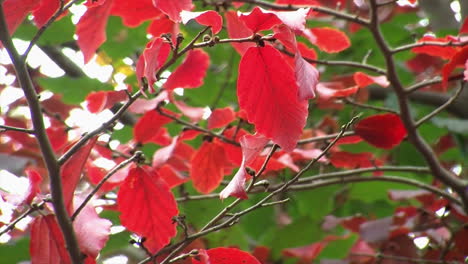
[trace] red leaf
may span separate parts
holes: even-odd
[[[187,105],[183,102],[181,101],[177,101],[173,100],[174,105],[186,116],[189,117],[192,122],[197,122],[201,120],[202,119],[205,112],[204,108],[202,107],[192,107]]]
[[[239,76],[237,86],[237,92],[240,108],[247,112],[249,122],[255,124],[257,132],[262,134],[271,139],[282,148],[287,151],[292,151],[295,147],[306,121],[308,113],[308,106],[307,101],[298,101],[298,90],[293,71],[289,66],[285,64],[280,53],[270,45],[264,47],[253,47],[249,48],[242,58],[239,67]]]
[[[226,126],[230,123],[236,118],[234,110],[230,107],[226,107],[224,108],[219,108],[214,110],[211,114],[207,121],[207,125],[208,129],[220,128]]]
[[[379,114],[364,119],[359,122],[355,127],[355,132],[367,142],[372,145],[379,148],[390,149],[398,145],[406,136],[407,132],[403,123],[398,115],[394,114]]]
[[[373,154],[369,152],[357,153],[353,153],[342,151],[337,152],[333,152],[330,157],[330,161],[333,166],[337,168],[346,168],[348,169],[365,168],[374,166],[374,162],[375,158]]]
[[[86,13],[81,17],[77,25],[76,30],[76,35],[78,36],[77,43],[84,56],[84,62],[88,63],[95,53],[95,52],[100,45],[106,41],[106,28],[107,22],[110,12],[112,6],[113,0],[106,0],[100,5],[88,6]]]
[[[282,253],[285,256],[298,258],[307,263],[312,262],[321,252],[327,245],[329,243],[325,242],[321,241],[322,242],[311,243],[313,244],[301,247],[293,248],[288,248],[283,250]]]
[[[460,26],[459,34],[468,33],[468,17],[466,18],[465,19],[461,27]]]
[[[61,173],[62,181],[63,189],[62,187],[64,203],[70,214],[73,206],[72,202],[75,190],[78,184],[85,164],[91,151],[97,140],[97,137],[94,138],[89,140],[87,144],[80,148],[70,159],[65,162],[61,168]]]
[[[138,167],[130,170],[129,174],[121,186],[117,197],[118,209],[120,212],[120,219],[123,226],[140,236],[147,238],[147,246],[152,245],[149,249],[152,253],[169,243],[170,239],[176,235],[176,226],[171,219],[178,214],[177,204],[174,197],[166,183],[155,173],[150,173],[144,168]]]
[[[158,69],[163,65],[167,58],[171,50],[170,45],[161,38],[156,38],[147,43],[146,47],[139,59],[137,63],[136,70],[136,74],[141,87],[141,80],[144,76],[147,79],[149,87],[150,92],[154,92],[154,88],[153,86],[156,81],[155,74]]]
[[[259,7],[255,7],[251,12],[245,15],[246,14],[241,14],[239,19],[244,22],[247,27],[248,28],[255,33],[259,32],[259,31],[271,29],[274,26],[282,23],[282,22],[275,14],[271,13],[266,13],[262,11]]]
[[[455,68],[459,66],[465,66],[466,62],[468,59],[468,46],[465,46],[455,54],[454,55],[448,63],[443,66],[442,71],[442,87],[445,88],[448,86],[448,79],[450,75]]]
[[[448,46],[423,45],[425,46],[417,47],[413,48],[411,51],[415,53],[422,53],[437,57],[440,57],[446,59],[450,59],[457,52],[457,48],[452,46]],[[436,38],[432,36],[425,36],[418,40],[418,44],[420,42],[437,42],[444,43],[457,42],[457,39],[453,37],[449,36],[447,36],[443,38]]]
[[[46,216],[37,216],[31,224],[30,248],[29,249],[31,257],[31,263],[36,264],[49,263],[49,264],[72,263],[65,247],[65,242],[58,224],[54,215],[48,215]]]
[[[201,86],[210,62],[208,54],[204,51],[198,49],[189,51],[187,56],[183,62],[169,77],[165,83],[163,87],[166,89],[171,90],[177,88],[195,88]]]
[[[56,13],[60,6],[60,0],[41,0],[41,2],[39,6],[33,11],[34,21],[37,27],[41,27],[45,25],[46,22]],[[68,0],[65,0],[64,3],[65,4],[69,2]]]
[[[348,88],[340,89],[334,89],[342,86],[343,85],[331,82],[321,82],[316,85],[316,90],[319,95],[319,98],[324,100],[328,100],[335,97],[346,97],[354,94],[359,90],[359,86],[353,86]]]
[[[324,27],[322,28],[314,28],[310,30],[316,38],[316,40],[313,44],[317,45],[319,49],[328,53],[336,53],[344,50],[348,48],[351,44],[348,38],[343,32],[333,28]]]
[[[109,238],[110,233],[110,229],[112,225],[110,221],[106,219],[100,218],[95,209],[89,202],[80,212],[73,222],[73,228],[75,232],[81,251],[85,254],[91,259],[96,259],[99,253],[106,243]],[[84,199],[78,199],[77,200],[75,196],[74,202],[75,208],[78,208]]]
[[[87,104],[86,106],[89,112],[94,113],[98,113],[106,109],[111,108],[114,104],[119,102],[124,101],[129,98],[128,97],[127,93],[124,89],[119,91],[102,91],[92,92],[87,95],[86,100]]]
[[[468,251],[468,228],[466,227],[465,227],[461,229],[455,234],[454,235],[454,241],[457,248],[460,252],[464,252],[465,255]]]
[[[201,193],[206,194],[211,192],[218,187],[222,180],[224,176],[224,165],[228,161],[225,153],[224,148],[215,142],[204,141],[200,148],[198,150],[193,157],[191,163],[190,175],[192,179],[195,189]]]
[[[208,254],[208,258],[202,256],[199,261],[195,258],[192,258],[192,263],[195,264],[261,264],[257,259],[248,253],[235,248],[225,248],[221,247],[219,248],[215,248],[207,250],[204,253]]]
[[[377,76],[371,76],[361,72],[355,72],[353,76],[355,83],[361,88],[367,87],[367,86],[375,83],[383,87],[388,87],[389,83],[390,84],[385,75]]]
[[[52,126],[46,129],[46,132],[50,140],[52,147],[54,151],[57,151],[64,147],[68,141],[68,133],[66,128],[62,125],[58,126]]]
[[[150,34],[155,37],[159,37],[163,34],[164,34],[168,33],[174,35],[172,36],[176,36],[179,31],[179,29],[178,24],[169,19],[166,15],[163,15],[158,18],[152,21],[150,25],[148,26],[147,31]]]
[[[219,33],[222,28],[223,20],[222,22],[222,17],[216,12],[212,10],[207,10],[209,11],[198,12],[182,11],[180,14],[183,23],[186,24],[189,20],[194,19],[201,25],[210,26],[213,33],[214,34],[215,34]]]
[[[113,0],[114,4],[112,7],[111,14],[113,15],[120,16],[124,25],[131,27],[135,27],[139,25],[145,21],[150,19],[155,18],[161,15],[161,11],[153,6],[152,0],[140,0],[136,1],[120,0]]]
[[[30,169],[26,169],[26,175],[28,176],[29,184],[24,200],[25,203],[29,205],[37,194],[41,192],[40,187],[42,180],[42,176],[36,170]]]
[[[134,137],[137,142],[144,143],[151,141],[151,140],[165,124],[169,123],[173,120],[160,114],[156,110],[152,110],[147,112],[138,120],[133,129]],[[167,110],[162,110],[171,114],[173,114]]]
[[[468,81],[468,59],[465,64],[464,76],[464,80],[467,81]]]
[[[176,0],[178,1],[170,0],[153,0],[153,5],[169,16],[172,21],[176,22],[180,22],[181,20],[180,13],[184,10],[191,10],[192,8],[192,0]]]
[[[246,135],[241,138],[240,142],[242,149],[242,161],[241,165],[239,169],[230,182],[223,190],[220,194],[220,198],[224,199],[230,196],[236,197],[242,199],[246,199],[248,198],[244,188],[244,186],[247,176],[247,174],[245,170],[246,166],[252,164],[252,163],[263,149],[269,140],[259,133],[255,135]]]
[[[189,179],[190,178],[182,174],[170,165],[163,165],[163,166],[158,169],[157,168],[157,173],[160,175],[161,179],[165,181],[169,188],[173,188],[182,184],[188,181]]]
[[[40,4],[40,0],[7,0],[3,3],[2,3],[4,11],[6,23],[7,25],[9,34],[12,35],[15,31],[18,26],[22,23],[26,16]]]
[[[253,33],[238,16],[236,11],[229,11],[225,13],[228,36],[231,38],[242,38],[252,36]],[[235,50],[241,55],[245,53],[249,47],[255,46],[255,44],[250,42],[244,43],[231,43]]]
[[[306,100],[315,98],[315,93],[316,87],[319,81],[319,73],[317,69],[302,58],[301,54],[298,51],[295,56],[295,70],[296,80],[299,88],[298,91],[298,96],[299,100]]]

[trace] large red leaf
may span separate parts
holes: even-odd
[[[468,46],[465,46],[455,54],[454,55],[451,59],[442,69],[442,85],[445,89],[448,85],[448,80],[450,76],[450,75],[455,68],[459,66],[465,66],[465,64],[468,59]]]
[[[292,151],[295,147],[306,121],[308,113],[308,105],[307,101],[298,99],[298,89],[293,70],[285,63],[279,51],[270,46],[263,47],[253,47],[249,48],[242,58],[239,67],[239,76],[237,86],[237,92],[240,108],[246,111],[248,117],[248,121],[255,124],[257,132],[262,134],[271,139],[282,148],[287,151]]]
[[[170,239],[176,235],[176,224],[172,221],[173,217],[178,215],[177,205],[174,197],[166,183],[155,173],[151,173],[145,168],[138,167],[130,170],[129,174],[121,186],[117,198],[118,208],[122,225],[138,235],[146,238],[147,245],[152,252],[156,251],[169,243]]]
[[[51,264],[72,263],[65,247],[63,236],[54,215],[48,215],[46,216],[37,216],[31,224],[30,250],[31,262],[33,264],[39,264],[46,263]]]
[[[206,194],[211,192],[218,187],[222,180],[224,176],[224,166],[227,162],[227,158],[223,147],[215,142],[204,141],[202,145],[195,154],[191,162],[192,165],[190,171],[190,175],[194,186],[196,190],[202,193]]]
[[[236,197],[242,199],[248,199],[247,194],[244,188],[244,185],[247,177],[246,166],[252,164],[252,163],[263,149],[269,140],[259,133],[255,135],[246,135],[241,138],[240,142],[242,149],[242,161],[241,165],[239,169],[233,178],[227,186],[223,190],[220,194],[220,198],[224,199],[230,196]]]
[[[201,250],[202,255],[206,255],[201,257],[197,261],[197,258],[192,258],[192,263],[195,264],[260,264],[260,262],[254,257],[248,253],[235,248],[225,248],[221,247],[219,248],[215,248],[207,250]]]
[[[349,39],[342,31],[332,28],[324,27],[322,28],[315,28],[311,29],[311,33],[312,32],[316,39],[314,43],[319,49],[328,53],[336,53],[344,50],[350,47],[351,44]]]
[[[40,4],[40,0],[7,0],[2,3],[5,15],[5,18],[9,33],[11,36],[15,32],[16,28],[22,23],[26,16]]]
[[[211,114],[207,121],[207,125],[208,129],[211,129],[224,127],[230,123],[236,118],[234,110],[230,107],[226,107],[224,108],[219,108],[214,110]]]
[[[105,42],[106,38],[106,31],[105,31],[113,0],[105,0],[101,5],[97,5],[89,6],[86,12],[80,19],[77,25],[76,30],[76,35],[78,36],[77,43],[84,56],[84,62],[88,63],[93,56],[95,52],[100,45]]]
[[[156,110],[152,110],[147,112],[138,120],[133,129],[134,137],[137,142],[144,143],[150,142],[153,137],[157,134],[162,126],[172,121],[173,120],[160,114]],[[171,114],[171,112],[167,110],[162,110]]]
[[[123,24],[130,27],[134,27],[139,25],[143,22],[150,19],[158,17],[162,14],[160,10],[154,7],[152,0],[140,0],[136,1],[120,0],[113,0],[114,4],[112,7],[111,13],[112,15],[121,16]]]
[[[192,8],[192,0],[176,0],[178,1],[170,0],[153,0],[153,5],[169,16],[172,21],[176,22],[180,22],[181,20],[180,13],[184,10],[191,10]]]
[[[262,11],[259,7],[255,7],[251,12],[245,15],[245,14],[240,15],[240,20],[244,22],[247,27],[248,28],[255,33],[263,30],[267,30],[272,28],[274,26],[282,23],[282,22],[275,14],[271,13],[266,13]]]
[[[41,27],[45,25],[46,22],[56,13],[59,8],[60,4],[60,0],[42,0],[39,6],[33,11],[34,21],[37,27]],[[69,1],[68,0],[64,0],[64,4],[65,4]]]
[[[225,13],[226,23],[228,35],[231,38],[242,38],[252,36],[253,32],[247,27],[243,21],[239,19],[237,12],[233,11],[229,11]],[[249,47],[255,46],[255,44],[251,42],[247,42],[243,43],[230,43],[238,53],[242,55],[246,52]]]
[[[185,25],[190,19],[195,19],[199,24],[207,26],[211,26],[211,31],[212,29],[213,34],[215,34],[219,33],[222,28],[222,24],[223,24],[222,18],[217,12],[212,10],[207,10],[209,11],[198,12],[182,11],[180,15],[181,15],[182,21]]]
[[[95,260],[99,253],[106,243],[109,238],[110,233],[110,229],[112,224],[109,220],[99,217],[94,208],[89,202],[82,210],[78,215],[73,222],[73,226],[81,251],[91,260]],[[80,199],[75,196],[74,203],[76,209],[82,203],[84,199]]]
[[[201,86],[207,70],[209,65],[209,57],[207,53],[202,50],[198,49],[196,50],[191,50],[183,62],[169,77],[163,87],[166,89],[171,90],[177,88],[195,88]]]
[[[403,123],[398,115],[394,114],[379,114],[364,119],[357,123],[354,130],[361,137],[367,142],[374,146],[379,148],[390,149],[398,145],[406,136],[407,132]]]
[[[72,202],[74,196],[74,192],[76,188],[81,177],[82,172],[92,148],[95,144],[98,138],[96,137],[90,140],[89,140],[87,144],[80,148],[70,159],[65,162],[61,168],[62,185],[63,197],[65,205],[69,213],[71,213],[73,205]]]
[[[136,68],[136,73],[139,83],[144,76],[147,79],[150,92],[154,92],[153,84],[157,81],[155,75],[156,71],[163,65],[169,55],[171,49],[169,44],[164,39],[160,38],[156,38],[148,42],[145,49],[139,58]]]

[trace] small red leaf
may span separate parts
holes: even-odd
[[[449,59],[457,52],[457,48],[452,46],[430,45],[423,45],[425,46],[417,47],[413,48],[411,51],[415,53],[422,53],[437,57],[440,57],[445,59]],[[418,40],[418,43],[423,42],[435,42],[444,43],[457,42],[457,39],[451,36],[447,36],[443,38],[438,38],[431,36],[425,36]]]
[[[154,88],[153,86],[156,81],[155,73],[163,64],[166,60],[169,55],[170,51],[170,45],[161,38],[156,38],[151,41],[147,43],[146,47],[139,59],[137,63],[136,69],[136,73],[138,80],[140,84],[142,78],[145,77],[148,82],[150,92],[154,92]]]
[[[46,129],[46,132],[50,140],[52,147],[55,151],[57,151],[64,147],[68,141],[68,134],[67,129],[62,125],[58,125],[60,126],[52,126]]]
[[[112,7],[111,14],[116,16],[120,16],[124,25],[131,27],[135,27],[147,20],[158,17],[162,14],[160,10],[154,7],[152,0],[140,0],[136,1],[120,0],[113,0],[114,3]]]
[[[87,95],[86,100],[87,104],[86,106],[89,112],[94,113],[98,113],[106,109],[111,108],[114,104],[119,102],[124,101],[129,98],[128,97],[127,93],[124,89],[120,91],[102,91],[92,92]]]
[[[78,36],[77,43],[84,56],[84,62],[87,63],[90,61],[98,47],[105,42],[106,38],[106,30],[107,21],[109,16],[113,1],[111,0],[106,0],[100,5],[89,6],[86,12],[80,19],[77,25],[76,30],[76,35]]]
[[[242,58],[239,67],[239,76],[237,86],[237,92],[240,108],[247,112],[249,122],[255,124],[257,132],[262,134],[271,139],[282,148],[287,151],[292,151],[295,147],[297,142],[300,137],[308,115],[308,105],[307,101],[298,99],[298,90],[293,70],[285,63],[279,51],[270,46],[263,47],[253,47],[249,48]]]
[[[81,177],[82,172],[92,148],[93,148],[98,138],[96,137],[90,140],[89,140],[87,144],[80,148],[70,159],[65,162],[61,168],[62,185],[63,197],[65,205],[69,213],[71,213],[73,205],[72,202],[75,190],[78,184]]]
[[[261,264],[257,259],[248,253],[235,248],[225,248],[221,247],[219,248],[215,248],[207,250],[203,252],[205,256],[200,258],[198,261],[196,258],[192,258],[192,263],[195,264]]]
[[[191,10],[192,8],[192,0],[176,0],[178,1],[170,0],[153,0],[153,5],[169,16],[172,21],[176,22],[180,22],[181,20],[180,13],[184,10]]]
[[[112,224],[109,220],[99,217],[95,209],[92,205],[88,203],[80,212],[73,222],[73,228],[76,234],[77,239],[81,250],[87,257],[94,260],[98,255],[101,250],[104,246],[109,238],[110,233],[110,229]],[[83,199],[78,199],[75,196],[74,203],[76,209],[83,201]]]
[[[206,194],[211,192],[218,187],[222,180],[224,176],[224,165],[228,161],[225,153],[224,148],[215,142],[210,142],[204,141],[200,148],[198,150],[193,157],[191,163],[190,175],[194,186],[196,190],[202,193]]]
[[[198,12],[182,11],[180,14],[183,23],[186,24],[189,20],[194,19],[195,19],[200,25],[211,26],[212,33],[215,34],[219,33],[222,28],[223,20],[222,22],[222,17],[216,12],[212,10],[202,12]]]
[[[169,77],[165,83],[163,87],[166,89],[171,90],[177,88],[195,88],[201,86],[210,62],[208,54],[202,50],[198,49],[189,51],[187,56],[183,62]]]
[[[305,262],[309,263],[313,261],[321,252],[327,245],[329,243],[325,242],[320,241],[322,242],[311,243],[313,244],[301,247],[293,248],[288,248],[283,250],[282,253],[285,256],[298,258]]]
[[[461,27],[460,26],[459,34],[468,33],[468,17],[466,17]]]
[[[40,187],[42,180],[42,176],[36,170],[30,169],[26,169],[26,171],[25,171],[29,181],[29,184],[28,189],[25,195],[24,202],[29,205],[37,194],[41,192]]]
[[[394,114],[379,114],[364,119],[359,122],[355,127],[355,132],[360,136],[367,142],[374,146],[379,148],[390,149],[398,145],[406,136],[407,132],[403,123],[398,115]]]
[[[214,110],[211,114],[207,121],[207,125],[208,129],[211,129],[224,127],[230,123],[234,120],[236,116],[234,110],[230,107],[227,107],[223,108],[219,108]]]
[[[163,34],[167,34],[168,33],[174,36],[176,36],[179,31],[179,29],[178,24],[175,23],[171,20],[165,15],[163,15],[158,18],[153,20],[149,26],[148,25],[147,32],[150,34],[155,37],[159,37]]]
[[[259,7],[255,7],[251,12],[245,15],[245,14],[240,15],[240,20],[244,22],[247,27],[248,28],[255,33],[259,32],[259,31],[271,29],[274,26],[282,23],[282,22],[275,14],[271,13],[266,13],[262,11]]]
[[[383,87],[388,87],[389,83],[390,84],[385,75],[377,76],[371,76],[361,72],[356,72],[353,76],[355,82],[360,88],[367,87],[367,86],[375,83]]]
[[[373,154],[369,152],[358,153],[354,153],[342,151],[333,152],[330,157],[330,161],[333,166],[337,168],[344,168],[351,169],[362,168],[373,167],[375,158]]]
[[[33,10],[40,4],[40,0],[7,0],[2,3],[4,11],[6,23],[7,25],[9,34],[11,35],[15,32],[16,28],[20,25],[29,13]]]
[[[346,97],[354,94],[359,90],[359,86],[353,86],[348,88],[340,89],[333,89],[335,88],[343,86],[341,84],[336,86],[336,83],[327,83],[321,82],[316,85],[316,90],[319,95],[319,98],[324,100],[328,100],[335,97]]]
[[[177,204],[174,197],[166,183],[155,173],[151,173],[145,168],[138,167],[130,170],[129,174],[121,186],[117,196],[117,200],[121,223],[129,230],[147,239],[145,245],[150,246],[149,251],[154,252],[169,243],[170,239],[176,235],[176,226],[171,219],[178,214]]]
[[[134,137],[137,142],[144,143],[150,142],[153,137],[158,133],[161,127],[168,123],[169,123],[173,120],[160,114],[156,110],[152,110],[147,112],[138,120],[133,129]],[[169,110],[161,110],[167,112],[170,114],[172,114]]]
[[[228,36],[231,38],[241,38],[248,37],[253,35],[253,33],[238,16],[236,11],[229,11],[225,13]],[[246,42],[244,43],[231,43],[235,50],[241,55],[245,53],[249,47],[255,46],[255,44],[251,42]]]
[[[246,199],[248,198],[244,188],[244,186],[247,176],[245,169],[247,166],[252,164],[269,141],[267,138],[260,134],[254,135],[246,135],[241,138],[240,142],[242,149],[242,161],[241,165],[239,169],[230,182],[223,190],[220,194],[220,198],[224,199],[230,196],[236,197],[242,199]]]
[[[202,107],[192,107],[187,105],[183,102],[181,101],[177,101],[173,100],[174,105],[181,111],[183,115],[189,117],[192,122],[197,122],[201,120],[202,119],[205,112],[204,108]]]
[[[60,228],[54,215],[49,215],[45,216],[37,216],[31,224],[30,248],[29,249],[31,257],[31,264],[48,263],[52,264],[67,263],[71,263],[69,255],[65,247],[65,242]]]
[[[37,27],[41,27],[45,25],[46,22],[56,13],[59,8],[60,4],[60,0],[42,0],[39,6],[33,11],[34,21]],[[64,4],[68,3],[68,0],[63,1],[63,5]]]
[[[328,53],[336,53],[344,50],[350,47],[351,44],[349,39],[342,31],[332,28],[325,27],[321,28],[314,28],[310,30],[316,38],[316,40],[313,44],[317,45],[319,49]]]
[[[465,66],[466,62],[468,59],[468,46],[465,46],[455,54],[454,55],[447,64],[446,63],[442,69],[442,87],[445,88],[448,86],[448,80],[450,76],[450,75],[455,68],[459,66]]]

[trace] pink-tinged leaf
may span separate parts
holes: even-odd
[[[56,13],[60,6],[60,0],[42,0],[40,4],[32,13],[34,17],[34,21],[37,27],[41,27],[45,25],[52,16]],[[65,4],[69,1],[67,0],[62,2]]]
[[[40,4],[40,0],[7,0],[2,4],[4,10],[5,18],[8,29],[9,34],[12,35],[20,24],[21,24],[28,14],[33,10]]]
[[[332,28],[325,27],[321,28],[314,28],[310,30],[316,38],[316,40],[313,44],[317,45],[319,49],[328,53],[336,53],[344,50],[350,47],[351,45],[349,38],[342,31]]]
[[[88,63],[91,59],[100,45],[106,41],[106,29],[107,21],[109,16],[113,1],[111,0],[106,0],[100,5],[96,5],[92,7],[88,7],[87,11],[80,19],[76,27],[77,43],[84,56],[84,62]]]
[[[37,216],[31,224],[30,248],[29,249],[32,264],[39,264],[46,263],[51,264],[72,263],[65,247],[65,242],[60,228],[54,215],[49,215],[45,216]]]
[[[195,88],[200,86],[203,84],[203,80],[205,76],[210,62],[208,53],[202,50],[198,49],[189,51],[187,56],[181,65],[172,73],[164,84],[163,88],[170,90],[177,88]]]
[[[26,171],[25,171],[29,181],[29,185],[25,195],[24,202],[25,203],[29,205],[33,200],[35,196],[41,192],[40,187],[42,180],[42,176],[36,170],[30,169],[26,169]]]
[[[149,243],[144,245],[150,246],[149,251],[154,252],[169,243],[170,239],[176,235],[176,225],[172,220],[178,213],[177,205],[174,197],[166,183],[154,172],[150,172],[145,168],[138,167],[130,170],[129,174],[121,186],[117,196],[118,209],[120,213],[120,219],[123,226],[140,236],[145,237]]]
[[[136,74],[141,87],[141,80],[144,76],[147,79],[150,92],[154,92],[153,84],[157,81],[155,75],[157,71],[164,63],[169,55],[171,49],[169,44],[162,38],[156,38],[147,43],[146,47],[139,59],[137,63],[136,70]]]
[[[252,36],[253,34],[252,30],[249,29],[242,20],[239,19],[237,12],[233,11],[229,11],[225,13],[228,36],[231,38],[242,38]],[[255,46],[255,44],[251,42],[247,42],[245,43],[231,43],[235,50],[241,55],[245,53],[249,47]]]
[[[177,101],[173,100],[174,105],[186,116],[193,122],[197,122],[201,120],[202,119],[205,112],[204,108],[202,107],[192,107],[185,104],[185,103],[181,101]]]
[[[207,125],[208,129],[220,128],[226,126],[233,121],[236,117],[236,115],[234,111],[231,107],[227,107],[223,108],[219,108],[214,110],[211,114],[207,121]]]
[[[192,8],[192,0],[176,0],[178,1],[170,0],[153,0],[153,5],[164,13],[168,15],[170,19],[177,23],[181,21],[181,18],[180,13],[184,10],[191,10]]]
[[[224,166],[227,161],[226,153],[223,147],[215,142],[204,141],[202,145],[194,155],[191,162],[190,176],[196,190],[204,194],[208,194],[218,187],[224,176]]]
[[[373,263],[373,262],[375,251],[369,244],[364,241],[360,239],[351,247],[350,251],[350,255],[349,258],[352,263]],[[352,254],[354,253],[355,255]]]
[[[135,113],[139,114],[143,114],[147,112],[148,111],[154,110],[161,102],[165,100],[169,100],[168,91],[164,90],[156,97],[152,99],[146,99],[140,98],[135,101],[129,108],[129,111]]]
[[[89,202],[81,211],[78,215],[73,222],[73,228],[75,232],[78,242],[81,251],[89,258],[93,260],[97,257],[99,253],[106,243],[109,238],[110,233],[110,229],[112,224],[109,220],[99,217],[94,208]],[[75,196],[74,203],[74,207],[77,208],[80,206],[84,199],[81,199]]]
[[[256,33],[263,30],[267,30],[272,28],[274,26],[282,23],[282,22],[275,14],[266,12],[262,12],[264,11],[258,7],[255,7],[250,13],[246,14],[241,14],[239,19],[244,22],[248,29],[249,28],[252,32]]]
[[[463,33],[467,34],[468,32],[468,18],[467,16],[464,20],[464,21],[461,27],[460,26],[459,34],[465,34]]]
[[[308,14],[310,9],[308,8],[300,8],[294,11],[268,11],[268,13],[271,13],[276,15],[282,22],[284,24],[291,29],[294,33],[298,34],[302,34],[306,29],[306,26],[305,28],[307,14]]]
[[[297,51],[297,43],[295,35],[292,30],[285,25],[281,24],[282,25],[275,26],[274,29],[275,35],[274,33],[274,38],[278,40],[290,51],[294,53],[298,52]]]
[[[129,98],[128,97],[127,93],[124,89],[119,91],[102,91],[92,92],[87,95],[86,100],[87,104],[86,106],[89,112],[94,113],[98,113],[106,109],[111,108],[114,104],[119,102],[124,101]]]
[[[94,139],[89,140],[87,144],[80,148],[70,159],[65,162],[61,168],[62,185],[63,197],[65,205],[69,213],[71,213],[73,206],[72,202],[75,190],[79,182],[85,164],[91,151],[97,140],[97,137],[93,138]]]
[[[152,0],[140,0],[136,1],[120,0],[113,0],[114,3],[112,7],[111,14],[117,16],[121,17],[124,25],[131,27],[135,27],[139,25],[145,21],[151,19],[161,16],[161,11],[153,6]]]
[[[448,46],[432,45],[423,45],[425,46],[417,47],[413,48],[411,51],[415,53],[421,53],[429,55],[446,59],[450,59],[454,56],[458,49],[455,47],[447,45]],[[447,36],[443,38],[438,38],[431,36],[423,36],[417,43],[424,42],[438,42],[442,44],[445,43],[457,42],[457,38],[451,36]]]
[[[468,46],[465,46],[455,54],[453,56],[448,63],[443,66],[442,71],[442,87],[445,88],[448,86],[448,80],[453,70],[459,66],[465,66],[468,59]]]
[[[134,137],[136,141],[142,143],[146,143],[150,141],[159,131],[165,124],[169,123],[173,120],[160,114],[155,110],[153,110],[146,113],[138,120],[133,129]],[[167,110],[161,110],[169,114],[173,113]]]
[[[329,243],[323,242],[316,242],[306,246],[294,248],[288,248],[283,250],[282,253],[284,256],[297,258],[301,260],[302,261],[309,263],[313,261],[321,252],[327,245]]]
[[[255,257],[244,251],[234,248],[225,248],[221,247],[219,248],[215,248],[207,250],[203,250],[201,255],[198,259],[196,258],[192,258],[192,263],[195,264],[255,264],[261,264]]]
[[[216,12],[212,10],[207,10],[209,11],[198,12],[182,11],[180,14],[183,24],[185,24],[192,19],[195,19],[199,24],[207,26],[210,26],[213,33],[214,34],[215,34],[219,33],[222,28],[223,20],[222,22],[222,17]]]
[[[355,83],[361,88],[367,87],[367,86],[375,83],[383,87],[388,87],[389,83],[390,84],[385,75],[377,76],[371,76],[361,72],[356,72],[353,76]]]
[[[246,191],[245,193],[244,185],[248,175],[245,170],[246,166],[250,165],[253,163],[265,146],[269,141],[269,139],[260,134],[254,135],[247,135],[243,136],[240,140],[242,151],[242,161],[241,166],[228,185],[224,188],[220,194],[220,199],[224,199],[230,196],[236,197],[242,199],[247,199],[248,197]]]
[[[178,137],[174,137],[170,145],[164,147],[159,149],[154,153],[152,163],[152,167],[157,168],[163,166],[172,156],[174,152],[176,145],[178,142]]]
[[[336,86],[335,85],[334,83],[327,83],[321,82],[316,85],[316,90],[320,98],[324,100],[328,100],[335,97],[346,97],[354,94],[359,90],[359,86],[353,86],[348,88],[342,89],[332,89]]]
[[[148,33],[155,37],[159,37],[164,34],[171,34],[173,37],[176,36],[179,31],[179,24],[175,23],[171,20],[165,15],[163,15],[155,19],[154,19],[148,27],[147,29],[147,33]]]
[[[379,242],[385,240],[389,237],[391,229],[393,222],[393,217],[388,217],[370,221],[366,222],[360,225],[360,236],[365,242],[370,243]]]
[[[263,47],[253,47],[249,48],[242,58],[239,67],[239,76],[237,86],[237,92],[240,108],[246,111],[249,122],[255,124],[257,132],[264,135],[287,151],[292,151],[295,147],[297,142],[300,137],[308,115],[308,104],[306,100],[300,101],[298,98],[298,89],[293,70],[285,63],[279,51],[270,46]]]
[[[407,132],[403,123],[398,115],[394,114],[379,114],[377,115],[371,116],[362,120],[356,124],[355,129],[356,134],[363,138],[367,142],[372,145],[376,147],[386,149],[390,149],[400,144],[400,142],[407,136]]]
[[[298,51],[295,56],[295,72],[296,80],[298,87],[298,96],[299,100],[306,100],[315,98],[315,93],[316,87],[319,81],[319,71],[312,65],[305,61]]]

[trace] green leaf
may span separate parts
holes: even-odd
[[[84,100],[89,93],[93,91],[108,90],[112,90],[113,88],[110,84],[106,84],[99,81],[98,80],[85,77],[81,78],[60,77],[58,78],[39,78],[38,81],[41,86],[45,89],[55,93],[61,94],[64,103],[71,104],[78,104],[84,101]]]
[[[30,242],[29,238],[22,238],[18,240],[12,240],[9,242],[0,246],[0,254],[1,258],[0,263],[16,263],[29,260],[29,242]]]
[[[301,216],[308,216],[312,219],[317,221],[321,221],[324,217],[332,211],[334,202],[333,201],[334,196],[340,187],[338,186],[327,186],[308,191],[297,192],[291,195],[292,202],[291,200],[290,205],[296,205]]]

